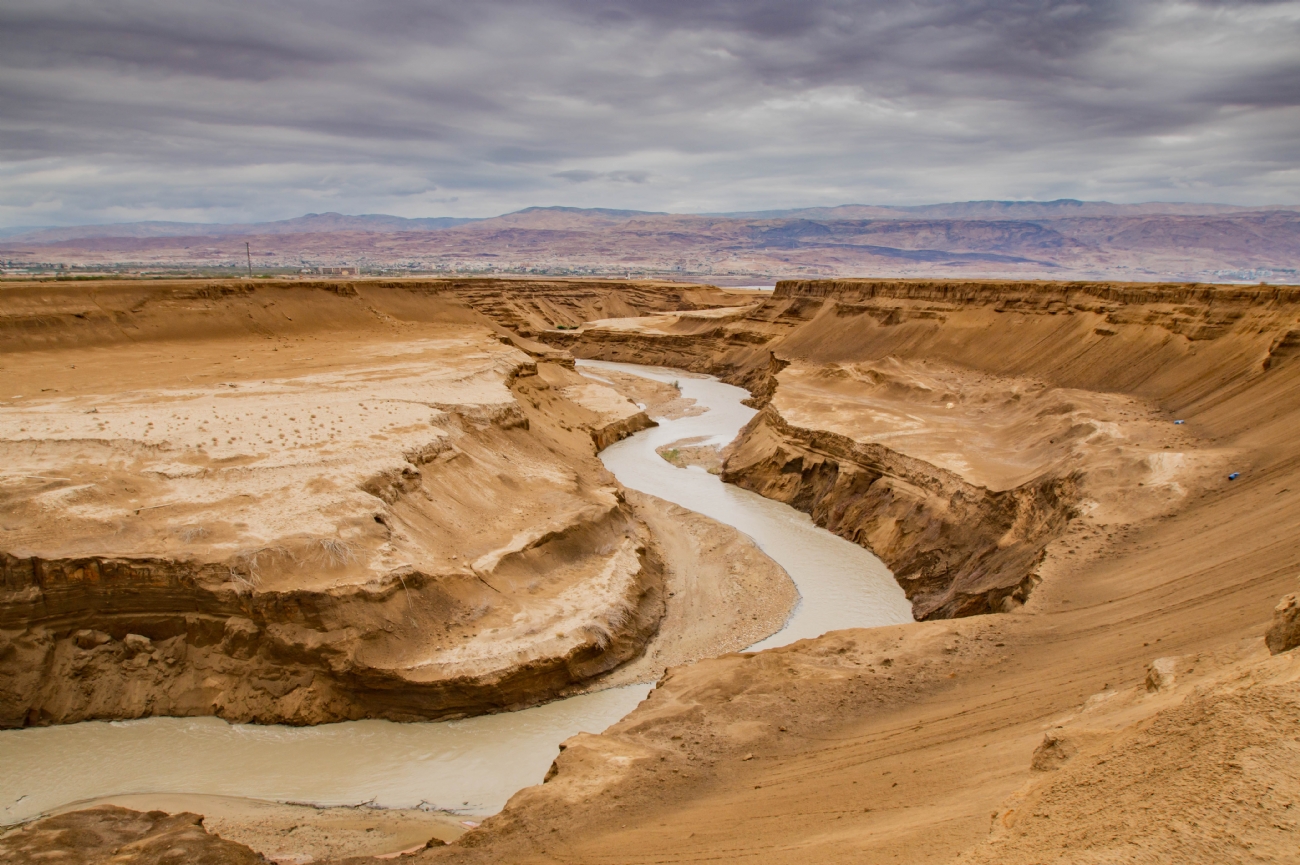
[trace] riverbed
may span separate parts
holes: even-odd
[[[70,803],[123,793],[197,793],[327,805],[370,803],[376,807],[426,808],[478,816],[499,812],[513,792],[541,781],[563,740],[581,731],[599,732],[631,711],[651,690],[648,683],[572,697],[522,711],[446,722],[401,724],[383,721],[359,721],[304,728],[229,724],[217,718],[155,718],[0,731],[0,825],[19,822]],[[766,649],[841,628],[872,627],[911,621],[910,606],[887,568],[873,554],[814,525],[806,514],[725,483],[698,467],[676,468],[654,452],[658,446],[701,436],[709,443],[726,444],[755,413],[741,403],[748,393],[712,378],[669,369],[579,360],[579,369],[599,378],[603,367],[679,384],[682,395],[709,409],[704,414],[668,420],[607,448],[600,457],[623,485],[673,502],[744,531],[790,575],[802,597],[784,628],[752,647]]]

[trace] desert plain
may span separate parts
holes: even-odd
[[[1293,287],[1158,283],[919,280],[786,280],[769,293],[646,281],[530,279],[28,281],[0,286],[0,722],[14,728],[167,715],[298,726],[367,718],[420,722],[510,711],[620,683],[656,682],[646,701],[609,729],[568,739],[545,778],[473,828],[441,815],[179,797],[126,797],[25,820],[0,836],[8,861],[143,862],[371,861],[377,855],[422,862],[1279,862],[1300,859],[1300,668],[1295,593],[1300,572],[1300,291]],[[624,486],[599,461],[600,450],[665,418],[700,410],[669,386],[633,376],[585,376],[575,358],[668,366],[745,387],[757,414],[725,448],[685,440],[663,458],[788,505],[884,560],[909,600],[915,622],[835,632],[757,653],[743,650],[780,628],[799,599],[786,574],[740,531]]]

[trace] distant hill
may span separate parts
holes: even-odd
[[[49,226],[16,226],[7,228],[0,228],[0,239],[27,235],[50,228]]]
[[[471,219],[447,217],[409,219],[390,215],[370,214],[352,216],[332,213],[310,214],[290,219],[263,223],[238,224],[192,223],[155,221],[27,230],[8,235],[8,240],[31,243],[50,243],[89,238],[113,237],[128,238],[182,237],[215,237],[235,235],[274,235],[348,231],[391,233],[410,231],[442,230],[475,221]]]
[[[907,207],[856,205],[719,215],[682,214],[599,208],[535,207],[486,219],[433,218],[413,219],[381,215],[310,214],[296,219],[248,225],[213,225],[156,222],[35,230],[0,240],[0,257],[9,262],[123,267],[248,267],[244,242],[251,243],[253,267],[288,269],[352,266],[369,273],[445,272],[670,275],[743,284],[789,276],[993,277],[1276,282],[1300,283],[1300,205],[1254,208],[1212,204],[1123,204],[1063,200],[1046,202],[980,201]]]
[[[875,219],[1041,220],[1074,217],[1127,217],[1151,215],[1219,215],[1300,209],[1300,205],[1249,207],[1219,204],[1170,203],[1120,204],[1062,199],[1051,201],[978,201],[909,206],[848,204],[838,206],[704,214],[684,214],[620,209],[538,206],[484,219],[447,217],[409,218],[379,214],[347,215],[329,212],[270,222],[227,224],[154,221],[63,227],[19,227],[0,230],[0,238],[13,243],[49,244],[91,238],[220,237],[238,235],[267,236],[332,232],[361,232],[390,233],[443,230],[480,222],[483,228],[507,227],[557,230],[620,225],[632,220],[687,219],[845,221]]]
[[[1070,199],[1060,199],[1052,201],[977,201],[910,206],[872,205],[853,204],[840,206],[710,214],[729,218],[760,219],[798,218],[824,220],[883,218],[888,219],[1051,219],[1071,217],[1090,217],[1161,215],[1207,215],[1300,209],[1300,205],[1277,205],[1250,207],[1219,204],[1169,203],[1116,204],[1102,201],[1093,202]]]

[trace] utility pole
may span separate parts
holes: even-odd
[[[246,253],[248,264],[248,274],[250,279],[252,278],[251,257],[251,250],[249,242],[246,242]]]

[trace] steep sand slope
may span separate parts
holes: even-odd
[[[708,859],[773,862],[935,862],[1286,861],[1296,858],[1293,747],[1297,685],[1294,651],[1270,659],[1261,639],[1277,599],[1298,586],[1300,510],[1300,364],[1295,363],[1300,299],[1277,289],[852,283],[781,285],[775,299],[725,325],[683,320],[676,334],[591,326],[567,342],[578,353],[615,360],[641,360],[723,372],[781,408],[782,366],[814,378],[838,368],[863,377],[838,400],[821,384],[783,404],[805,424],[863,447],[874,428],[849,420],[880,396],[869,370],[933,375],[969,398],[1031,381],[1047,407],[1066,398],[1112,440],[1095,451],[1056,447],[1053,415],[1035,412],[1023,437],[998,432],[1017,423],[1015,410],[981,423],[971,407],[965,421],[981,435],[951,434],[932,421],[909,457],[898,439],[866,442],[989,491],[1064,466],[1098,485],[1112,484],[1109,522],[1089,523],[1075,506],[1026,568],[1037,584],[1011,612],[838,633],[752,656],[732,655],[672,670],[645,704],[605,734],[571,739],[546,784],[520,792],[503,813],[431,858],[464,861],[669,862]],[[1167,444],[1197,458],[1188,476],[1157,481],[1153,500],[1143,484],[1166,468],[1145,458]],[[928,397],[915,410],[922,419],[939,411]],[[1154,435],[1162,418],[1174,438]]]
[[[492,297],[492,285],[201,284],[11,288],[3,297],[4,372],[13,392],[0,399],[0,447],[6,467],[1,511],[3,584],[0,702],[7,725],[155,714],[218,714],[231,719],[307,723],[355,717],[428,718],[525,706],[600,675],[641,652],[665,610],[662,565],[649,534],[594,456],[596,449],[651,423],[637,407],[609,388],[579,376],[554,352],[507,335],[462,299]],[[602,306],[600,292],[560,283],[539,289],[533,303]]]

